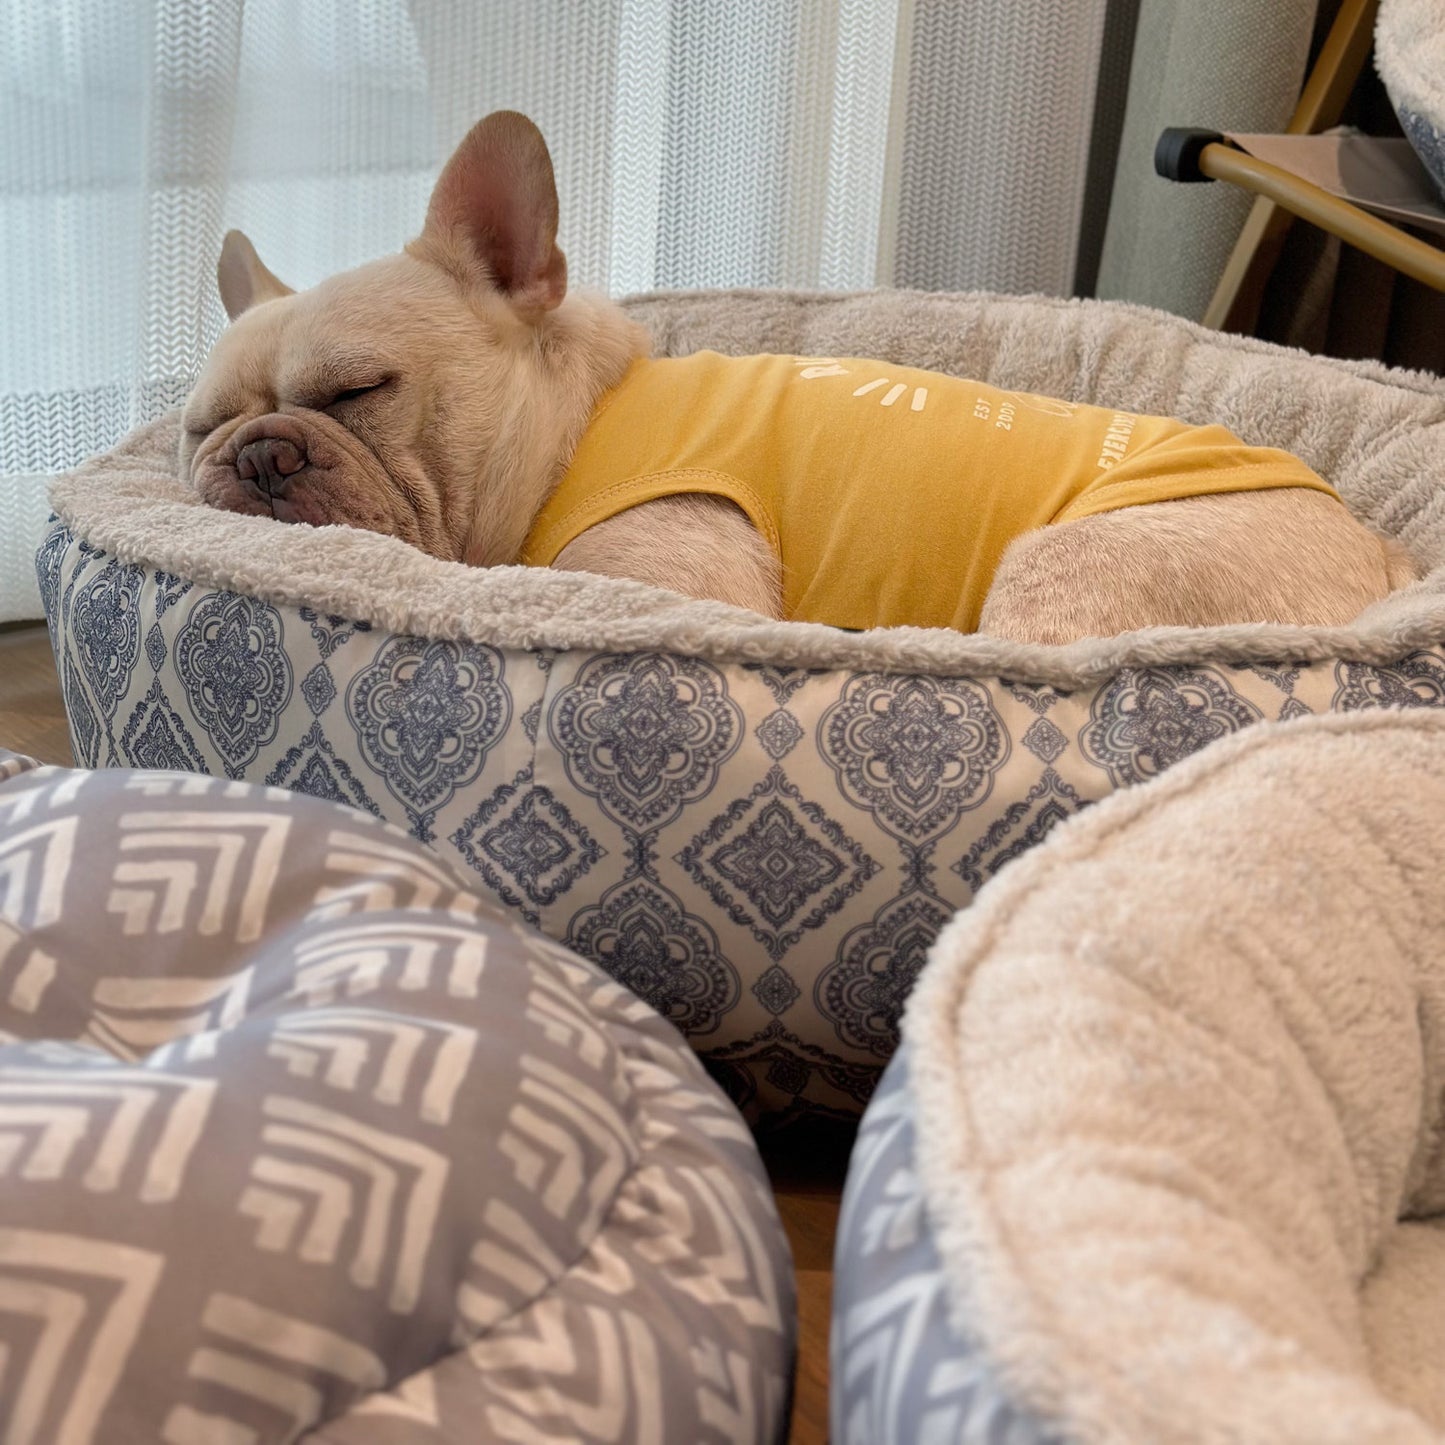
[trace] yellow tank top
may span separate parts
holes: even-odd
[[[741,508],[781,558],[785,617],[854,629],[907,624],[975,631],[983,601],[1005,547],[1020,534],[1038,527],[1138,504],[1215,493],[1281,487],[1333,490],[1301,461],[1284,451],[1248,446],[1227,430],[1053,400],[884,362],[765,355],[734,358],[703,352],[680,358],[639,360],[601,401],[569,467],[536,520],[520,560],[546,566],[582,531],[642,502],[683,492],[723,496]]]

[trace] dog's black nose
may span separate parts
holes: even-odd
[[[239,449],[236,461],[237,474],[243,480],[252,482],[256,489],[264,495],[279,497],[284,495],[289,485],[290,477],[306,465],[306,454],[292,442],[283,438],[267,437],[249,443]]]

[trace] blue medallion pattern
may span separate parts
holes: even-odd
[[[820,974],[815,987],[815,1004],[822,1015],[830,1020],[840,1039],[853,1048],[868,1051],[886,1062],[897,1046],[899,1024],[904,1005],[935,938],[951,916],[952,910],[937,899],[917,892],[887,905],[874,920],[849,934],[836,962]]]
[[[750,663],[745,665],[749,671],[754,672],[767,688],[780,708],[785,707],[794,694],[812,678],[823,675],[820,670]]]
[[[743,1112],[757,1114],[759,1100],[769,1095],[784,1102],[769,1111],[779,1126],[810,1114],[821,1118],[850,1119],[865,1105],[878,1081],[879,1067],[875,1060],[863,1064],[846,1060],[820,1045],[789,1030],[781,1019],[774,1017],[752,1036],[707,1050],[703,1058],[709,1072]],[[833,1102],[823,1107],[810,1097],[822,1087]]]
[[[545,786],[533,786],[530,771],[525,769],[510,783],[500,786],[449,840],[503,902],[518,909],[529,922],[538,922],[537,910],[555,903],[571,886],[605,856],[605,851]]]
[[[237,778],[276,735],[282,710],[292,693],[292,667],[281,642],[280,616],[271,605],[238,594],[218,592],[201,595],[175,639],[174,664],[193,716],[220,753],[226,773]]]
[[[193,583],[164,571],[156,571],[153,575],[155,586],[155,610],[158,621],[173,606],[189,594],[193,587]]]
[[[915,844],[951,829],[964,811],[980,806],[990,794],[994,776],[1009,755],[1008,737],[985,688],[969,680],[922,677],[863,676],[847,682],[840,700],[825,713],[819,725],[820,751],[836,772],[843,791],[852,801],[875,812],[881,825]]]
[[[74,755],[78,766],[91,768],[100,766],[100,727],[74,663],[72,654],[67,651],[61,669],[62,693],[68,718]]]
[[[734,921],[746,926],[774,959],[781,957],[807,929],[819,927],[878,871],[879,865],[817,805],[804,799],[776,765],[745,799],[736,800],[674,858]]]
[[[1000,680],[1000,685],[1010,697],[1028,707],[1032,712],[1043,715],[1058,702],[1072,695],[1068,692],[1058,690],[1046,684],[1028,684],[1004,680]]]
[[[768,1012],[776,1016],[787,1012],[799,999],[801,992],[792,976],[780,964],[773,964],[755,981],[750,990]]]
[[[522,713],[520,721],[525,736],[530,743],[536,744],[540,724],[542,707],[540,699],[531,705]]]
[[[965,856],[951,866],[974,894],[1006,863],[1041,842],[1053,828],[1087,806],[1089,801],[1049,766],[1023,797],[1008,807],[972,844]]]
[[[688,1034],[707,1034],[718,1029],[724,1014],[735,1006],[741,988],[737,971],[721,957],[716,937],[702,921],[687,915],[672,896],[641,879],[612,889],[597,907],[584,909],[573,919],[567,942],[586,956],[599,961],[604,969]]]
[[[318,662],[306,675],[301,684],[301,693],[312,713],[319,717],[331,704],[337,696],[336,684],[329,668],[325,662]]]
[[[382,813],[350,766],[340,758],[318,722],[312,725],[298,743],[288,750],[265,778],[267,784],[345,804],[379,817]]]
[[[755,1116],[855,1118],[897,1041],[897,1019],[933,936],[1004,866],[1113,789],[1150,779],[1193,751],[1254,722],[1364,706],[1445,706],[1445,647],[1422,647],[1383,663],[1271,661],[1130,669],[1072,691],[1014,680],[870,674],[749,662],[723,663],[661,652],[503,651],[483,644],[401,636],[317,609],[275,606],[145,567],[125,566],[55,522],[37,557],[77,761],[206,771],[311,793],[409,828],[519,920],[589,956],[683,1027],[732,1096]]]
[[[140,635],[139,606],[142,578],[141,570],[110,561],[74,592],[69,620],[79,669],[89,685],[90,694],[104,718],[111,718],[127,688],[137,655]]]
[[[1301,674],[1303,664],[1284,664],[1272,665],[1256,663],[1233,664],[1230,670],[1247,671],[1274,684],[1285,694],[1291,693]]]
[[[372,667],[357,677],[347,691],[346,708],[365,758],[407,810],[415,836],[427,843],[434,837],[430,824],[438,808],[480,772],[485,755],[496,744],[511,716],[511,695],[502,682],[504,663],[497,650],[478,644],[399,637],[385,644]]]
[[[756,727],[755,735],[769,756],[776,761],[781,759],[801,741],[804,735],[804,730],[793,715],[781,706],[767,715]]]
[[[1117,786],[1145,781],[1210,743],[1263,718],[1262,710],[1236,693],[1217,671],[1205,669],[1155,667],[1122,671],[1092,702],[1090,723],[1079,736],[1084,755],[1105,769]]]
[[[131,765],[152,769],[204,773],[208,770],[196,744],[162,689],[157,678],[130,716],[121,735],[120,753],[135,762]]]
[[[314,609],[304,606],[298,609],[298,615],[307,625],[323,662],[354,635],[368,633],[372,630],[372,624],[362,621],[353,621],[340,616],[320,613]]]
[[[1437,653],[1418,651],[1389,666],[1340,661],[1335,668],[1339,687],[1331,705],[1341,711],[1380,706],[1404,707],[1445,705],[1445,664]]]
[[[153,670],[158,673],[164,665],[169,655],[169,646],[162,626],[157,620],[147,632],[144,646],[147,659]]]
[[[1034,721],[1022,735],[1021,740],[1025,747],[1043,762],[1051,764],[1069,745],[1068,740],[1059,728],[1046,717],[1041,716]]]
[[[695,659],[653,654],[634,656],[602,656],[585,665],[574,682],[553,702],[548,719],[549,732],[564,756],[567,773],[574,785],[597,797],[603,808],[624,825],[647,830],[672,820],[684,804],[709,792],[721,764],[735,752],[744,727],[741,711],[729,697],[719,669]]]

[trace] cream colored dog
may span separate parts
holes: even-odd
[[[599,400],[647,349],[647,337],[617,306],[599,295],[567,292],[551,160],[539,131],[521,115],[501,111],[476,125],[442,170],[421,233],[401,254],[372,262],[295,294],[268,271],[239,231],[227,235],[219,265],[220,293],[233,323],[219,339],[185,408],[180,468],[212,506],[310,524],[342,523],[392,534],[438,557],[480,566],[516,563],[534,521],[568,465]],[[1235,621],[1341,624],[1416,575],[1401,550],[1371,533],[1328,494],[1291,487],[1138,505],[1029,531],[1012,542],[995,572],[982,612],[981,631],[1022,640],[1054,643],[1159,624],[1201,626]],[[564,548],[554,566],[640,581],[782,618],[784,564],[738,506],[714,496],[687,495],[647,501],[592,527]]]

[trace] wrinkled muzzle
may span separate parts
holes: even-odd
[[[314,525],[340,524],[387,532],[414,541],[418,530],[414,509],[405,505],[381,462],[351,433],[321,412],[272,412],[214,432],[201,443],[190,463],[190,479],[204,502],[219,509]]]

